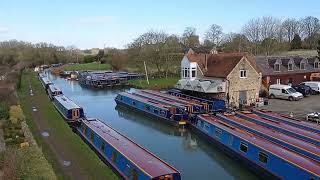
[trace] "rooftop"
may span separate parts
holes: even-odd
[[[71,109],[80,108],[82,107],[79,106],[67,97],[63,95],[59,95],[54,97],[57,101],[58,101],[65,107],[69,110]]]
[[[163,175],[175,173],[180,173],[176,169],[165,162],[150,152],[128,138],[102,122],[96,119],[90,119],[90,121],[86,120],[83,121],[86,125],[94,131],[107,142],[110,144],[137,166],[142,170],[146,172],[149,176],[153,177],[157,177]]]

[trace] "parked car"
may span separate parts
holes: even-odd
[[[308,81],[300,83],[302,85],[306,85],[311,87],[313,91],[313,93],[319,94],[320,92],[320,81]]]
[[[293,86],[291,87],[293,88],[298,92],[299,92],[305,96],[305,97],[310,95],[311,93],[312,95],[312,91],[313,91],[311,87],[306,85],[300,84],[299,85]]]
[[[286,99],[291,101],[295,100],[299,100],[303,98],[303,95],[295,90],[295,89],[290,86],[286,85],[276,84],[272,85],[270,85],[269,90],[269,98],[273,98]]]

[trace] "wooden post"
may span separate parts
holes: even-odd
[[[147,71],[146,64],[144,60],[144,65],[146,76],[147,82],[149,86],[149,81]]]

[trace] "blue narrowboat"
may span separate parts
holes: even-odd
[[[45,76],[39,76],[40,78],[41,83],[45,90],[47,90],[48,89],[50,84],[52,84],[52,82]]]
[[[278,145],[257,135],[228,124],[214,117],[207,115],[198,115],[196,119],[192,122],[192,127],[199,131],[211,140],[226,152],[236,158],[243,162],[261,176],[270,179],[309,180],[320,179],[320,164],[316,161],[293,151],[287,148]]]
[[[298,128],[285,123],[279,121],[261,118],[261,117],[248,111],[245,111],[241,112],[236,112],[236,116],[256,123],[272,129],[280,131],[287,134],[303,140],[317,145],[320,145],[320,133],[317,133]]]
[[[165,105],[155,101],[137,96],[133,94],[125,92],[121,92],[123,93],[119,93],[116,97],[115,100],[117,104],[126,106],[131,108],[131,109],[139,111],[145,113],[150,116],[169,122],[175,125],[185,125],[188,119],[188,114],[178,114],[176,108],[168,105]]]
[[[253,109],[252,112],[266,119],[274,120],[283,122],[296,127],[311,131],[318,133],[320,133],[320,127],[318,124],[312,123],[305,121],[300,120],[291,118],[292,117],[285,116],[272,112],[273,111]]]
[[[47,90],[48,92],[49,97],[52,101],[54,97],[54,96],[61,95],[63,94],[60,88],[53,84],[50,84]]]
[[[104,161],[112,166],[124,179],[137,180],[180,180],[181,178],[179,171],[147,150],[142,147],[104,123],[97,119],[93,118],[93,119],[88,118],[81,121],[80,125],[78,125],[76,129],[78,133],[96,152]]]
[[[171,89],[167,91],[167,93],[173,96],[178,96],[176,97],[182,98],[188,100],[195,100],[199,101],[208,105],[209,111],[214,112],[221,111],[225,111],[226,109],[225,101],[224,100],[216,99],[210,98],[212,99],[207,99],[189,95],[184,93],[181,91],[177,89]]]
[[[67,122],[75,122],[85,118],[83,109],[68,98],[66,96],[62,95],[56,95],[58,96],[54,96],[53,104],[58,111],[64,118]]]
[[[319,146],[291,136],[276,130],[273,130],[264,126],[246,120],[238,117],[233,114],[229,113],[226,113],[222,114],[215,114],[218,119],[223,121],[234,126],[236,126],[250,132],[260,136],[280,145],[293,150],[308,157],[320,162],[320,148]]]

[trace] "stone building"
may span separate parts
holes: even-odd
[[[209,96],[214,98],[223,99],[232,107],[239,107],[239,105],[247,105],[254,104],[259,96],[259,92],[261,84],[261,75],[258,70],[253,59],[245,53],[218,53],[214,51],[207,54],[205,53],[196,53],[191,48],[181,61],[181,78],[176,85],[176,88],[192,93],[196,93],[200,96]]]

